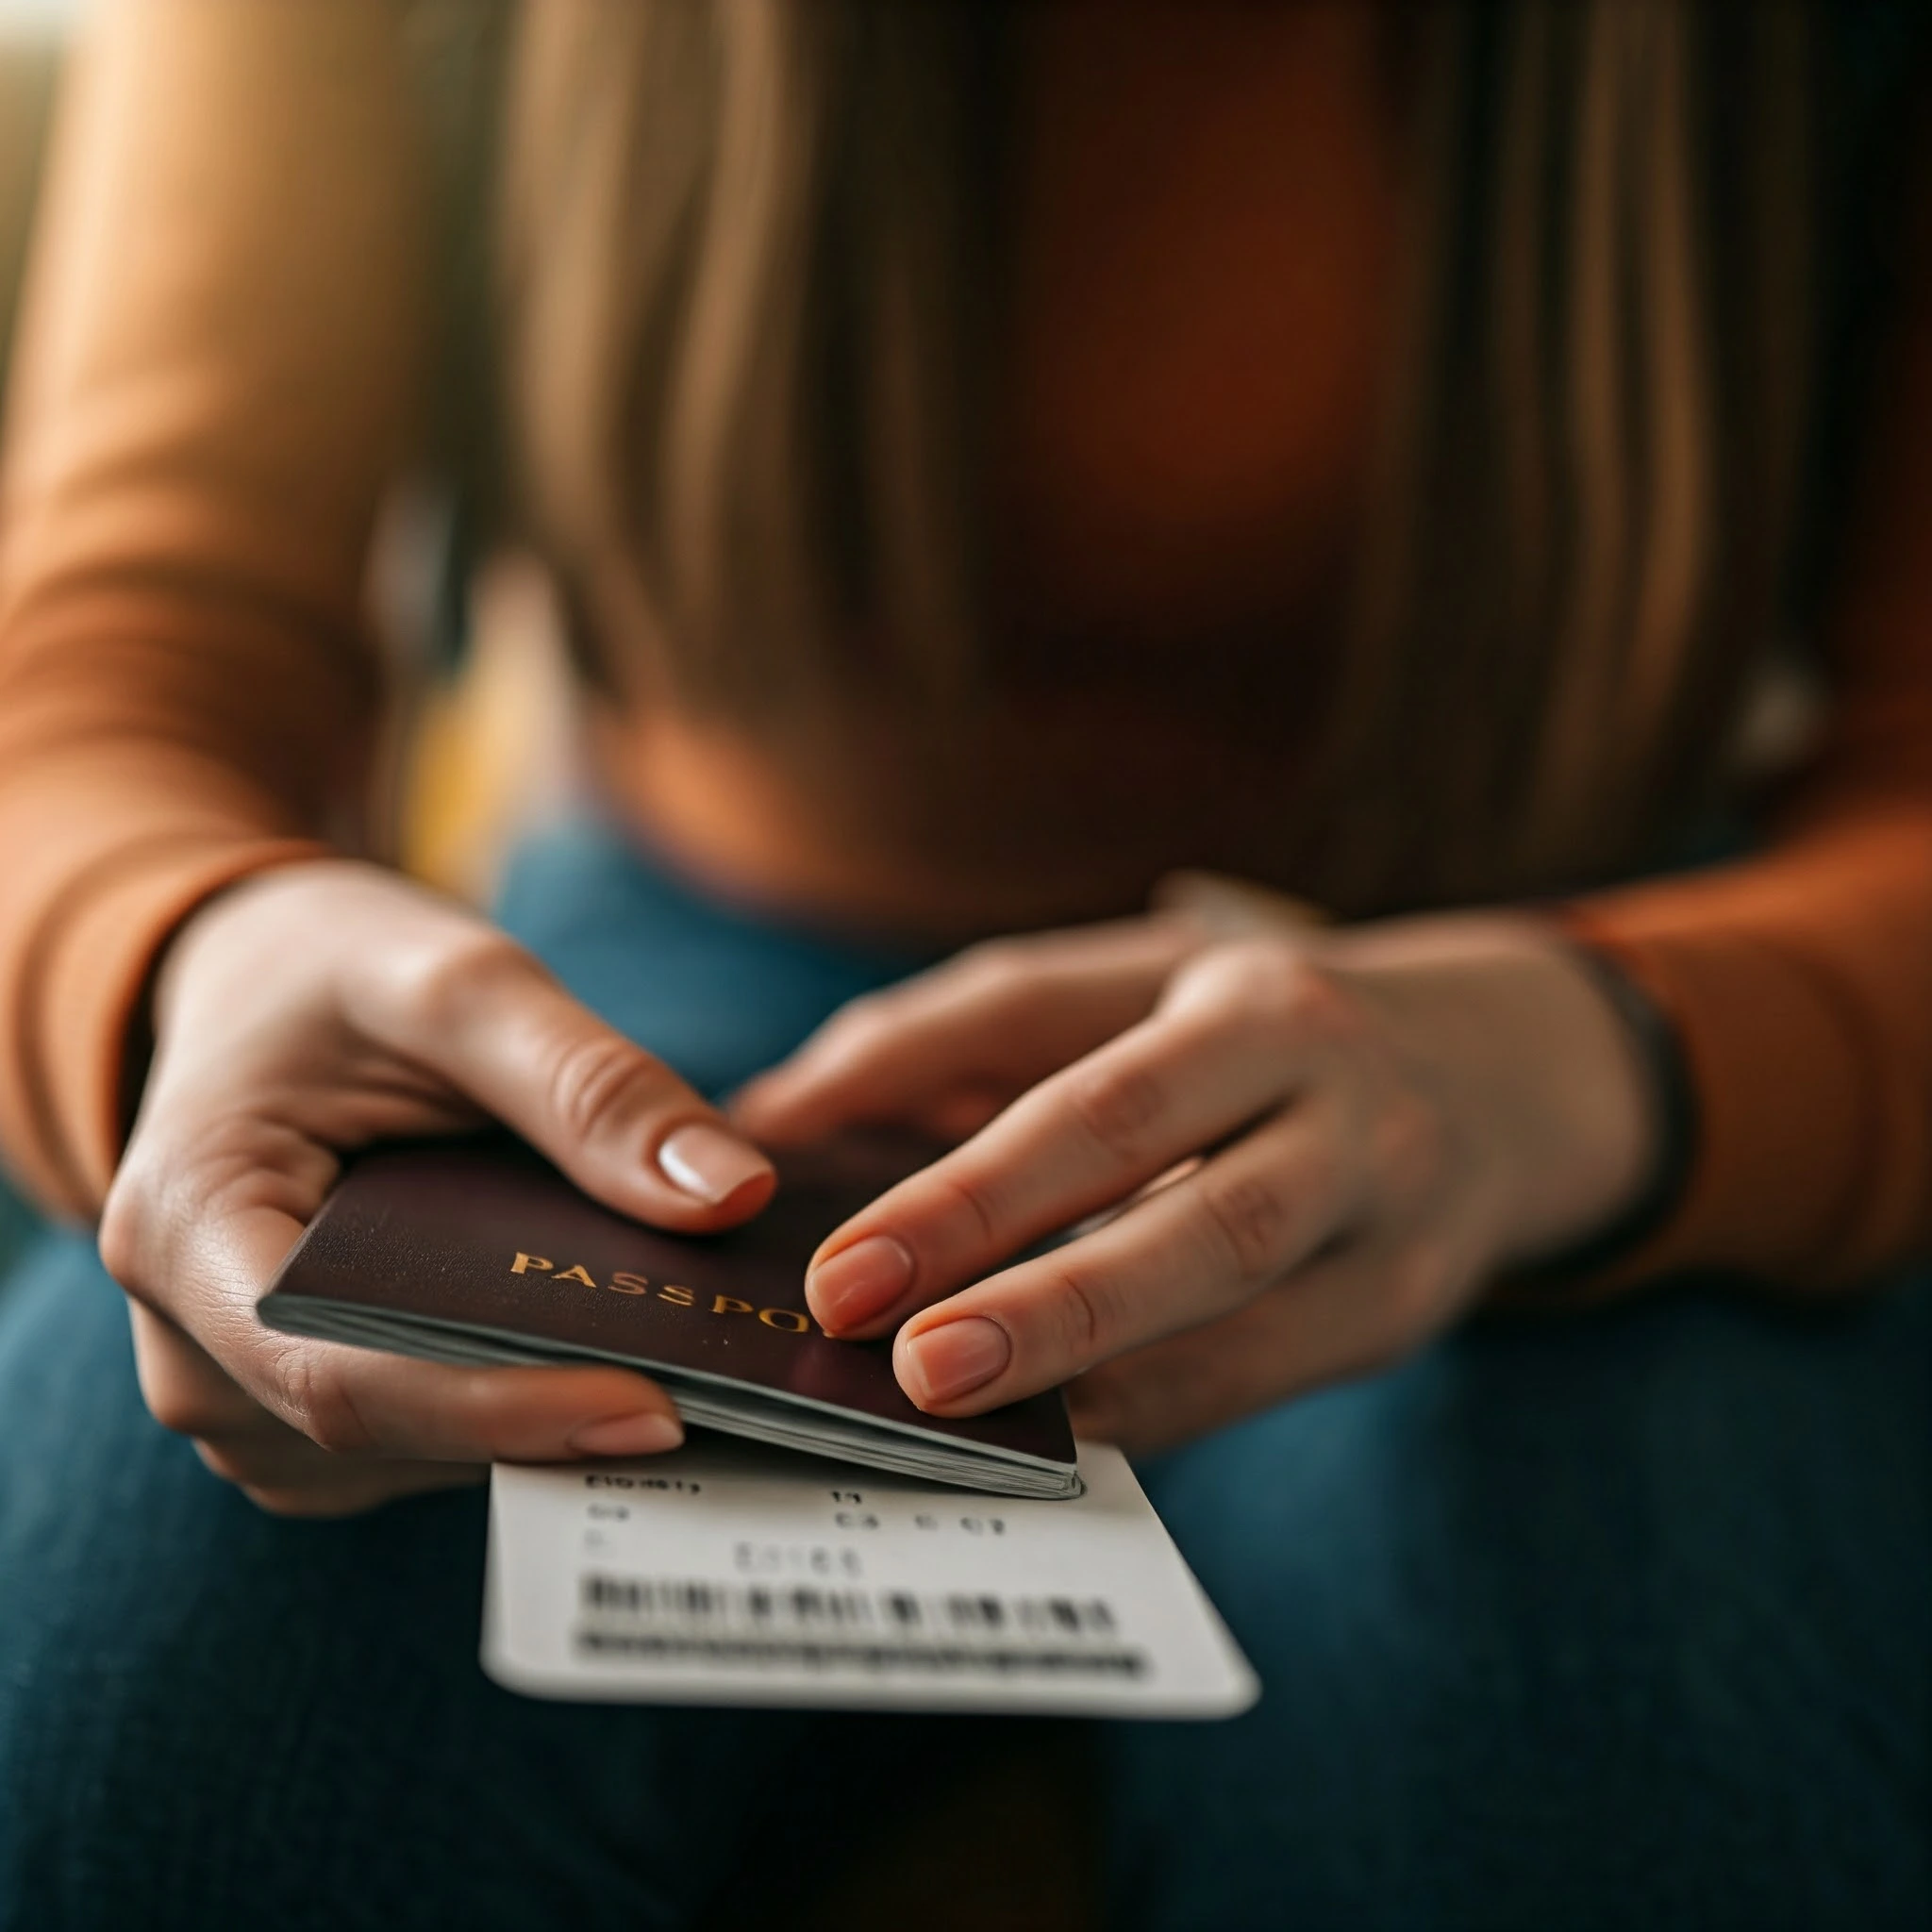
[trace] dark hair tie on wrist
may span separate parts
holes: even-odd
[[[1656,1129],[1655,1151],[1649,1174],[1633,1202],[1608,1224],[1575,1245],[1508,1274],[1509,1290],[1557,1293],[1631,1256],[1667,1223],[1681,1203],[1690,1180],[1700,1133],[1697,1098],[1681,1039],[1660,1005],[1607,953],[1570,933],[1561,936],[1571,954],[1608,1002],[1643,1066],[1649,1103]]]

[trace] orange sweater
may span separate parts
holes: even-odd
[[[130,1039],[158,952],[185,912],[233,878],[326,847],[329,816],[364,754],[378,682],[360,615],[364,555],[379,497],[410,446],[429,358],[424,138],[386,0],[266,8],[233,0],[141,0],[108,15],[63,115],[14,392],[0,564],[0,1140],[18,1173],[57,1210],[93,1212],[119,1157]],[[1864,484],[1859,535],[1826,638],[1836,681],[1828,738],[1757,858],[1585,901],[1576,920],[1652,991],[1680,1027],[1702,1109],[1702,1136],[1689,1191],[1645,1264],[1733,1266],[1799,1288],[1854,1283],[1932,1235],[1932,299],[1919,300]],[[1283,434],[1302,421],[1332,467],[1335,411],[1282,397]],[[1333,276],[1366,325],[1375,270],[1341,251]],[[1340,355],[1369,327],[1329,329]]]

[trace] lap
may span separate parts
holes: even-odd
[[[620,833],[590,821],[567,825],[529,844],[516,857],[496,910],[503,926],[547,961],[573,993],[622,1031],[668,1061],[702,1091],[722,1092],[786,1055],[828,1014],[852,998],[930,962],[930,953],[848,942],[722,904],[672,874],[641,859]]]
[[[1158,1503],[1268,1685],[1263,1704],[1232,1725],[1119,1725],[1105,1732],[1118,1899],[1126,1922],[1188,1927],[1843,1923],[1885,1925],[1926,1895],[1932,1735],[1932,1294],[1924,1288],[1835,1316],[1796,1319],[1694,1294],[1570,1323],[1472,1329],[1389,1375],[1306,1399],[1168,1458],[1147,1473]],[[967,1745],[967,1730],[785,1715],[571,1707],[519,1700],[491,1687],[476,1666],[482,1492],[419,1499],[341,1524],[283,1523],[256,1513],[140,1407],[120,1299],[78,1239],[46,1242],[0,1310],[0,1927],[68,1925],[681,1924],[748,1868],[780,1875]],[[832,1006],[915,963],[834,946],[709,906],[590,831],[529,855],[512,878],[504,915],[581,996],[708,1088],[725,1087],[782,1052]]]
[[[813,1727],[793,1716],[563,1706],[513,1698],[484,1680],[476,1662],[484,1491],[415,1499],[343,1524],[295,1523],[264,1516],[204,1470],[189,1445],[155,1426],[139,1404],[119,1297],[78,1241],[45,1246],[0,1307],[0,1926],[192,1926],[243,1922],[306,1926],[681,1925],[718,1890],[745,1829],[783,1832],[787,1791]]]
[[[1150,1489],[1269,1687],[1257,1711],[1233,1724],[1111,1726],[1105,1738],[1123,1919],[1164,1926],[1251,1926],[1897,1924],[1924,1889],[1929,1579],[1924,1292],[1836,1321],[1793,1324],[1693,1300],[1533,1333],[1494,1330],[1459,1339],[1393,1374],[1292,1405],[1150,1468]],[[480,1492],[417,1500],[342,1524],[285,1523],[256,1513],[139,1408],[118,1299],[77,1241],[47,1244],[0,1312],[0,1924],[190,1927],[245,1911],[286,1924],[689,1924],[755,1845],[768,1870],[837,1838],[839,1810],[860,1817],[959,1744],[958,1732],[778,1715],[558,1706],[508,1697],[476,1669]]]
[[[832,1722],[796,1714],[576,1707],[520,1700],[491,1686],[476,1663],[484,1531],[482,1489],[408,1501],[346,1523],[296,1523],[261,1515],[148,1418],[135,1384],[123,1300],[79,1236],[43,1241],[0,1303],[0,1926],[383,1925],[673,1924],[749,1889],[738,1848],[757,1841],[774,1873],[837,1844],[837,1765],[872,1796],[912,1787],[913,1728],[885,1718]],[[911,963],[784,932],[715,906],[641,863],[612,836],[586,825],[543,841],[521,858],[503,908],[505,923],[588,1002],[706,1086],[727,1086],[786,1050],[834,1005]]]
[[[1306,1399],[1170,1457],[1146,1472],[1151,1491],[1268,1687],[1261,1706],[1237,1724],[1111,1734],[1117,1886],[1126,1924],[1333,1926],[1918,1924],[1932,1904],[1932,1281],[1859,1307],[1806,1317],[1691,1292],[1573,1322],[1472,1328],[1392,1374]]]

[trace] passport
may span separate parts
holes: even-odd
[[[806,1264],[822,1239],[915,1163],[887,1148],[854,1146],[778,1158],[780,1184],[772,1203],[748,1224],[718,1235],[687,1237],[645,1226],[591,1199],[527,1146],[497,1138],[382,1146],[354,1158],[258,1303],[259,1320],[280,1332],[467,1366],[609,1361],[645,1373],[671,1392],[687,1423],[777,1446],[997,1494],[1058,1500],[1081,1493],[1078,1458],[1061,1395],[1053,1391],[974,1418],[932,1418],[914,1407],[892,1375],[889,1341],[837,1341],[819,1328],[803,1296]]]

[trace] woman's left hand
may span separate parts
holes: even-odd
[[[1464,1311],[1498,1270],[1587,1237],[1635,1197],[1654,1158],[1653,1105],[1638,1053],[1595,979],[1550,930],[1529,917],[1469,915],[1219,941],[1166,918],[992,943],[847,1008],[737,1101],[740,1124],[781,1144],[867,1122],[978,1130],[843,1224],[813,1257],[807,1295],[828,1331],[859,1338],[898,1330],[894,1367],[908,1396],[928,1413],[968,1416],[1066,1381],[1081,1432],[1141,1449],[1181,1441],[1319,1383],[1374,1368],[1417,1346]],[[1084,1222],[1062,1245],[1014,1261],[1030,1245]]]

